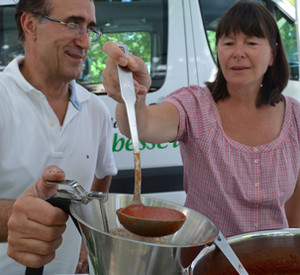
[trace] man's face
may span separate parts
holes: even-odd
[[[45,22],[38,24],[37,41],[37,56],[43,64],[44,70],[51,78],[60,79],[63,81],[69,81],[80,77],[87,52],[90,47],[90,41],[87,32],[85,32],[81,35],[79,35],[79,31],[67,29],[69,28],[62,24],[45,19]],[[80,25],[85,28],[91,28],[95,26],[95,9],[93,1],[89,0],[50,0],[51,4],[53,8],[48,16],[63,22],[68,23],[72,22]]]

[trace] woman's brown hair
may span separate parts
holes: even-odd
[[[264,76],[261,89],[256,100],[256,106],[259,107],[265,105],[274,105],[283,100],[282,92],[288,83],[289,75],[289,68],[287,58],[276,22],[271,13],[263,6],[257,3],[245,0],[241,0],[231,6],[225,14],[221,18],[217,27],[216,34],[216,46],[222,36],[227,35],[231,32],[236,33],[241,32],[248,36],[252,36],[269,39],[268,40],[274,55],[274,61],[272,66],[268,68]],[[227,89],[226,80],[223,74],[218,59],[217,62],[218,71],[215,81],[206,83],[207,86],[211,91],[215,101],[223,100],[230,96]]]

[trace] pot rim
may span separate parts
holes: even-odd
[[[248,232],[232,236],[228,237],[228,242],[231,244],[242,241],[247,239],[256,238],[268,237],[281,236],[289,236],[300,235],[300,228],[280,228],[278,229],[271,229]]]

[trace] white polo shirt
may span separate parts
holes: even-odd
[[[24,60],[19,58],[12,61],[0,75],[0,198],[15,199],[36,182],[41,175],[44,168],[50,165],[57,165],[65,171],[67,179],[76,179],[86,190],[90,190],[94,175],[100,179],[108,175],[115,175],[117,171],[112,152],[112,128],[110,116],[108,109],[99,97],[89,92],[74,81],[70,84],[71,94],[67,112],[62,127],[43,93],[35,88],[25,80],[19,69],[19,64]],[[77,230],[69,218],[66,232],[63,235],[63,244],[57,251],[55,260],[44,268],[44,274],[70,274],[74,273],[78,258],[81,239]],[[6,254],[7,244],[0,244],[0,274],[25,274],[25,268],[9,258]]]

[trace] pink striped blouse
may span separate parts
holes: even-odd
[[[180,112],[180,124],[177,139],[180,143],[181,154],[184,167],[184,188],[187,194],[185,205],[200,212],[214,222],[219,229],[227,236],[234,235],[245,232],[267,229],[288,227],[284,206],[287,201],[292,195],[299,175],[300,163],[300,104],[292,98],[285,97],[286,105],[285,118],[280,135],[271,143],[254,147],[242,144],[229,138],[224,132],[216,105],[208,88],[203,88],[196,86],[190,86],[181,89],[168,96],[165,100],[175,105]]]

